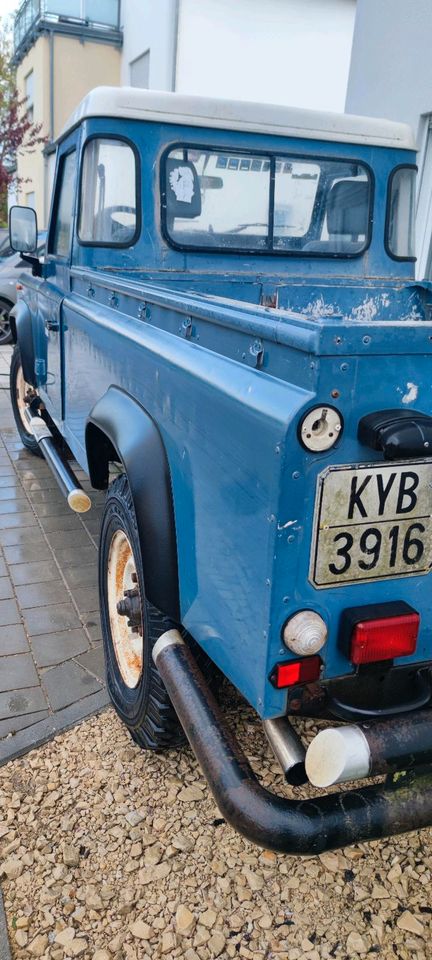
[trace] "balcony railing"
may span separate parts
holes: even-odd
[[[15,15],[14,32],[14,60],[18,61],[36,38],[38,33],[51,29],[62,32],[83,36],[90,34],[97,34],[99,39],[105,39],[109,42],[121,43],[120,20],[120,0],[24,0]]]

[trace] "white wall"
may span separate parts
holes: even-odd
[[[150,51],[149,74],[149,88],[172,91],[176,19],[176,0],[124,0],[121,4],[121,16],[124,39],[122,53],[121,84],[127,85],[131,83],[130,64],[148,50]]]
[[[176,80],[176,91],[212,96],[265,101],[296,106],[340,111],[344,110],[356,6],[356,0],[180,0]]]

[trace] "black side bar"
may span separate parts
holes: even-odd
[[[223,716],[188,647],[177,630],[170,630],[158,640],[153,650],[153,658],[190,743],[223,816],[235,829],[251,841],[267,849],[290,854],[314,854],[362,841],[375,839],[432,825],[432,770],[415,775],[399,775],[394,782],[370,786],[358,790],[321,796],[305,800],[286,799],[271,793],[259,783],[234,735],[226,726]]]

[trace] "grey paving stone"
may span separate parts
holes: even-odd
[[[12,468],[12,475],[8,476],[0,476],[0,489],[22,489],[21,483],[17,477]]]
[[[0,530],[19,528],[28,528],[37,526],[37,520],[32,511],[21,512],[23,513],[9,514],[4,514],[0,516]]]
[[[84,653],[88,650],[89,644],[88,638],[83,629],[71,629],[73,630],[59,631],[54,633],[37,636],[32,639],[32,649],[34,657],[38,666],[42,668],[55,665]]]
[[[85,626],[88,632],[92,642],[96,642],[102,640],[102,631],[101,626],[100,615],[99,610],[86,613]]]
[[[8,572],[4,559],[0,556],[0,577],[7,576]]]
[[[98,590],[96,585],[88,587],[76,587],[71,590],[75,604],[76,603],[81,614],[86,614],[88,611],[93,609],[98,603]]]
[[[27,496],[18,481],[15,485],[11,486],[0,485],[0,501],[6,501],[11,500],[15,498],[21,500]]]
[[[37,543],[46,544],[43,535],[38,527],[32,527],[9,529],[0,530],[0,543],[2,546],[6,546],[30,543],[34,545]]]
[[[105,661],[103,648],[102,645],[81,655],[75,658],[80,664],[102,681],[105,682]]]
[[[9,514],[26,514],[31,512],[31,507],[27,498],[21,499],[14,497],[11,499],[6,499],[0,500],[0,517]]]
[[[48,582],[28,584],[16,587],[16,594],[18,602],[22,610],[32,607],[42,607],[48,605],[64,603],[69,600],[69,595],[62,581],[58,579],[54,581]]]
[[[25,653],[30,651],[29,644],[23,626],[19,624],[0,626],[0,657],[11,654]],[[1,668],[1,660],[0,665]]]
[[[64,498],[59,501],[51,499],[49,502],[41,503],[33,503],[33,506],[39,518],[57,518],[61,519],[64,517],[71,517],[71,510]]]
[[[21,480],[22,487],[26,493],[34,491],[47,490],[58,490],[58,486],[54,477],[50,472],[49,476]]]
[[[16,564],[25,564],[29,562],[52,560],[52,553],[47,543],[38,536],[36,543],[19,544],[12,546],[5,546],[3,550],[6,561],[9,565]]]
[[[6,599],[4,600],[0,600],[0,626],[14,624],[21,624],[21,618],[15,599]]]
[[[62,572],[70,589],[75,594],[74,588],[84,586],[93,587],[97,587],[98,576],[97,567],[97,554],[94,550],[94,556],[93,563],[89,564],[85,564],[78,566],[66,566]]]
[[[5,720],[0,720],[0,739],[15,733],[32,725],[48,717],[49,715],[48,706],[45,710],[32,713],[18,717],[11,717]],[[0,953],[1,960],[3,960],[2,954]]]
[[[67,537],[65,537],[64,531],[47,531],[46,534],[47,539],[52,549],[56,550],[60,548],[87,546],[92,545],[92,542],[79,520],[76,528],[67,532]]]
[[[80,563],[85,565],[92,564],[97,564],[98,552],[95,546],[87,540],[89,546],[77,547],[66,546],[55,549],[55,558],[60,565],[63,572],[70,566],[75,566]]]
[[[40,562],[34,561],[10,565],[10,575],[16,586],[21,585],[39,583],[46,581],[57,580],[59,576],[59,570],[54,560],[41,560]]]
[[[19,690],[26,687],[31,687],[37,685],[39,680],[31,654],[25,653],[21,654],[0,657],[0,692]]]
[[[25,610],[23,614],[28,635],[31,637],[47,633],[82,627],[81,622],[71,602],[43,607],[37,607]]]
[[[9,576],[2,576],[0,579],[0,600],[11,598],[15,595],[14,594],[12,584]]]
[[[68,532],[79,528],[77,525],[81,524],[79,520],[70,510],[63,516],[40,517],[40,522],[45,532],[55,532],[64,531]]]
[[[53,503],[59,506],[61,505],[64,507],[66,503],[66,510],[69,511],[70,509],[67,504],[64,497],[59,489],[57,485],[52,489],[42,489],[27,490],[25,495],[27,495],[29,499],[34,506],[35,510],[38,511],[38,505],[41,505],[49,503]]]
[[[20,716],[30,714],[47,709],[47,702],[41,686],[39,685],[32,688],[27,688],[19,691],[0,693],[0,720],[7,719],[13,716]]]
[[[43,684],[52,708],[55,712],[101,689],[101,684],[81,666],[73,661],[69,661],[48,670],[43,674]]]

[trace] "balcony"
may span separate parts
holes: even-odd
[[[41,33],[54,32],[75,36],[82,40],[91,39],[120,46],[122,42],[122,35],[120,27],[120,0],[24,0],[15,15],[14,32],[14,62],[18,64]]]

